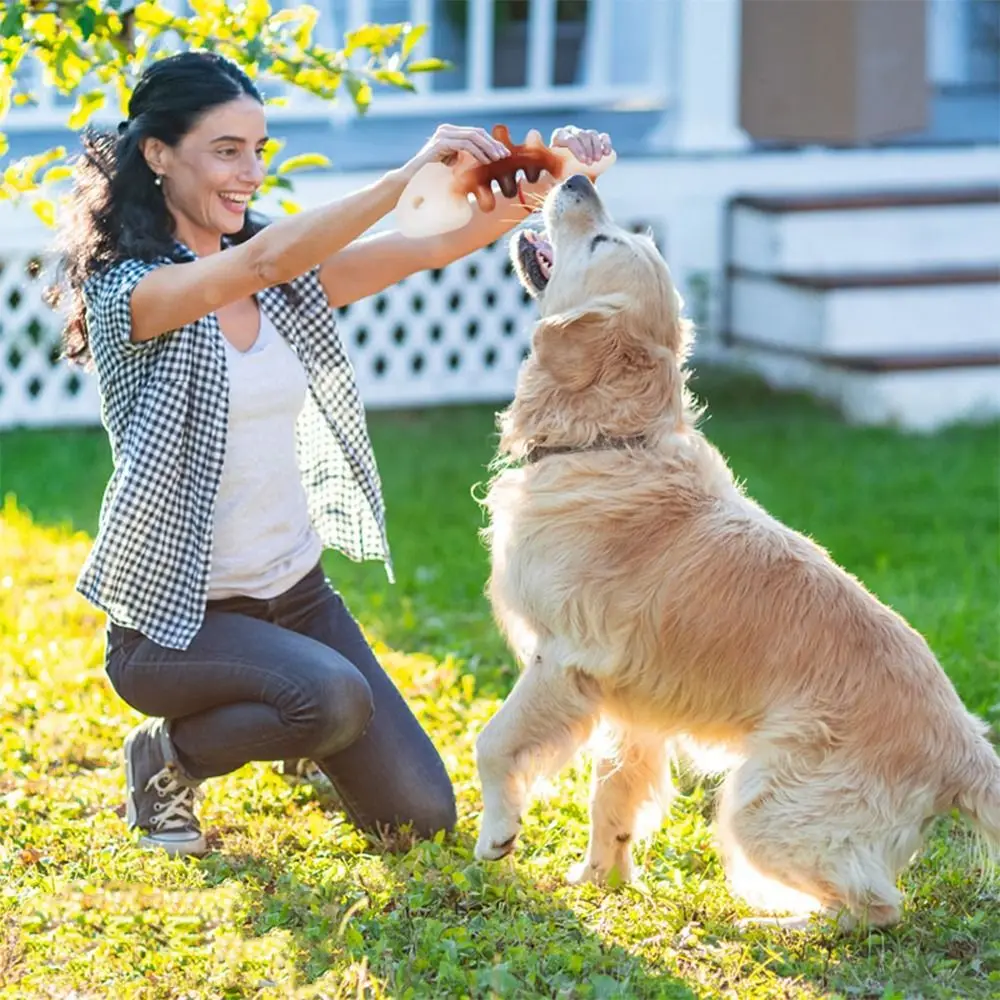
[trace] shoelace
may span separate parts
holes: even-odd
[[[172,768],[168,766],[150,778],[145,787],[146,791],[154,789],[159,798],[167,800],[153,804],[155,814],[150,821],[157,831],[188,829],[198,826],[193,812],[195,802],[204,797],[204,793],[198,788],[179,782]]]

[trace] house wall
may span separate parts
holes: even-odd
[[[710,359],[722,349],[719,340],[725,282],[727,205],[739,193],[837,192],[942,185],[987,185],[1000,176],[1000,147],[967,149],[814,150],[716,156],[693,155],[621,160],[599,180],[599,189],[615,219],[631,228],[651,228],[699,328],[696,359]],[[357,371],[363,399],[369,407],[395,407],[509,399],[517,370],[529,342],[536,305],[522,293],[507,264],[503,241],[438,273],[418,273],[384,293],[341,311],[339,326]],[[58,320],[40,301],[42,282],[27,280],[26,262],[44,252],[51,236],[24,207],[16,212],[0,209],[0,301],[7,303],[0,340],[0,427],[21,424],[95,423],[98,418],[96,387],[91,376],[80,376],[53,359],[58,357]],[[373,170],[301,177],[295,197],[307,207],[338,197],[375,179]],[[16,309],[9,304],[17,289]],[[393,224],[390,216],[377,229]]]

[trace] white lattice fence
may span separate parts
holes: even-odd
[[[362,398],[372,408],[421,406],[444,403],[498,400],[510,395],[528,340],[535,307],[512,274],[504,240],[446,268],[416,274],[378,295],[339,310],[339,327],[356,370]],[[100,420],[95,378],[60,359],[60,318],[43,301],[42,292],[51,275],[36,252],[9,250],[0,252],[0,427],[93,423]]]
[[[384,293],[341,310],[339,326],[356,369],[365,404],[375,408],[503,399],[512,393],[518,368],[526,350],[535,307],[512,273],[505,240],[446,268],[413,275]]]
[[[50,277],[41,255],[33,251],[8,250],[0,253],[0,427],[27,425],[37,426],[96,422],[99,418],[99,405],[95,378],[61,360],[59,317],[43,302],[42,292]]]

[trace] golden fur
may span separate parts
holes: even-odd
[[[500,468],[485,497],[492,564],[489,595],[497,620],[524,666],[517,685],[476,743],[484,806],[477,857],[498,858],[513,849],[531,782],[568,762],[601,722],[614,741],[595,755],[589,851],[571,879],[628,878],[640,812],[667,799],[671,748],[679,740],[726,747],[740,761],[724,782],[718,814],[720,845],[732,877],[759,875],[852,922],[893,923],[901,912],[896,877],[917,849],[928,819],[957,805],[994,843],[1000,845],[1000,761],[985,736],[985,725],[968,713],[922,637],[810,540],[779,522],[743,493],[720,454],[699,430],[683,381],[691,334],[666,265],[651,240],[615,226],[592,188],[578,183],[556,187],[545,203],[545,217],[556,260],[512,404],[500,417]],[[513,253],[523,283],[536,292]],[[578,449],[545,455],[545,447]]]

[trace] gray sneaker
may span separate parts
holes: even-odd
[[[163,719],[149,718],[131,731],[126,738],[123,750],[127,789],[127,823],[130,828],[142,830],[139,846],[164,849],[170,855],[205,854],[207,846],[194,810],[196,801],[204,797],[196,781],[185,775],[177,759]]]

